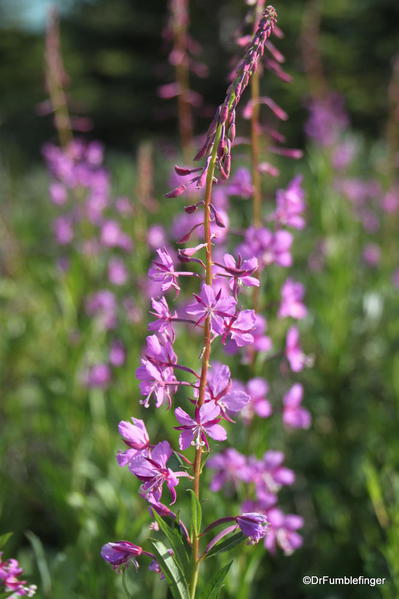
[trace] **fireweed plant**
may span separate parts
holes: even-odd
[[[51,9],[46,33],[45,56],[45,81],[49,99],[40,105],[40,112],[54,114],[54,123],[59,139],[59,145],[49,143],[44,146],[43,153],[50,175],[49,196],[54,208],[53,233],[58,250],[59,274],[67,278],[70,270],[77,269],[85,274],[84,296],[78,298],[79,309],[86,315],[90,331],[105,339],[101,349],[93,348],[85,353],[80,369],[80,381],[90,388],[107,389],[115,372],[124,364],[126,355],[122,332],[127,323],[137,323],[140,319],[141,310],[128,291],[135,276],[133,266],[129,258],[134,247],[133,238],[136,232],[131,224],[133,212],[132,204],[127,197],[113,197],[110,174],[104,164],[104,149],[102,144],[96,140],[88,141],[75,137],[73,132],[88,125],[88,120],[83,117],[71,117],[66,89],[69,80],[64,68],[61,51],[59,23],[57,13]],[[78,345],[80,333],[71,330],[71,342]],[[147,190],[142,189],[137,191],[141,198],[148,195]],[[134,221],[140,226],[139,216],[136,212]]]
[[[201,49],[200,45],[189,33],[189,0],[169,0],[168,7],[168,21],[163,33],[164,38],[171,48],[168,57],[169,63],[174,69],[175,81],[163,85],[158,89],[159,96],[165,99],[177,98],[177,106],[179,135],[183,156],[185,161],[189,159],[193,142],[193,123],[192,106],[199,107],[202,103],[203,99],[201,95],[190,88],[190,75],[193,74],[199,77],[206,77],[208,73],[207,66],[198,59]]]
[[[265,505],[275,506],[275,494],[282,485],[293,483],[294,473],[283,466],[284,455],[280,452],[270,450],[261,461],[246,459],[233,449],[213,457],[213,467],[218,470],[211,487],[218,491],[234,471],[257,487],[257,501],[247,501],[247,509],[238,514],[226,515],[202,527],[201,480],[204,464],[211,451],[211,440],[222,442],[228,438],[224,423],[231,423],[251,401],[266,404],[261,382],[254,380],[247,387],[233,384],[229,367],[211,361],[213,347],[219,341],[225,346],[232,345],[233,350],[255,345],[257,333],[257,317],[255,311],[241,307],[240,294],[244,287],[258,287],[259,254],[265,257],[271,252],[278,254],[283,262],[290,250],[274,238],[264,247],[264,233],[245,238],[249,255],[233,255],[226,253],[221,261],[213,259],[215,229],[225,229],[225,223],[214,202],[214,182],[227,180],[230,174],[232,147],[235,141],[236,109],[244,91],[264,54],[266,44],[276,24],[277,16],[273,7],[267,6],[260,17],[253,37],[235,71],[224,101],[219,107],[206,135],[205,140],[195,159],[204,161],[199,168],[175,167],[180,182],[166,197],[177,197],[189,190],[192,201],[194,192],[204,189],[204,196],[184,208],[191,215],[203,206],[203,219],[192,227],[179,242],[186,243],[194,233],[203,230],[203,241],[195,246],[178,250],[182,268],[177,268],[172,253],[166,248],[159,248],[149,271],[149,278],[160,286],[161,296],[152,298],[152,321],[137,374],[145,408],[154,402],[156,407],[172,408],[178,391],[186,391],[187,406],[174,408],[179,439],[179,449],[173,450],[169,441],[151,442],[144,421],[136,418],[119,423],[119,432],[128,449],[117,455],[119,466],[125,466],[141,482],[140,493],[147,501],[155,521],[152,527],[156,532],[150,541],[151,552],[129,541],[109,542],[102,547],[101,556],[119,571],[131,563],[137,566],[139,557],[150,557],[150,569],[162,573],[174,597],[192,599],[198,596],[199,571],[202,562],[247,540],[251,545],[266,538],[271,549],[279,542],[289,552],[301,544],[297,531],[303,520],[295,515],[285,516],[276,509],[274,526],[269,536]],[[177,323],[189,325],[201,334],[200,369],[179,363],[174,347]],[[176,488],[182,477],[192,481],[191,526],[187,527],[180,516],[163,503],[165,485],[173,506],[178,500]],[[302,389],[299,384],[293,387],[285,399],[284,419],[289,426],[306,428],[309,424],[309,413],[301,407]],[[200,285],[191,302],[178,310],[171,307],[165,294],[170,291],[180,294],[182,280],[187,278],[198,280]],[[297,328],[291,327],[287,339],[287,357],[293,371],[301,371],[307,359],[300,347]],[[295,317],[300,318],[305,309],[301,302],[303,290],[292,282],[286,286],[282,310],[297,311]],[[218,596],[231,562],[210,579],[207,585],[201,584],[203,597]],[[180,470],[171,470],[169,463],[173,453],[181,465]],[[187,457],[186,452],[194,449],[194,458]],[[261,506],[261,512],[251,508]]]
[[[27,585],[26,581],[20,578],[23,574],[23,570],[20,566],[19,561],[13,558],[7,559],[2,558],[4,553],[0,552],[0,596],[9,599],[16,599],[23,596],[27,597],[31,597],[35,595],[37,588],[35,585]]]

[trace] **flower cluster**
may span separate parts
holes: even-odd
[[[267,382],[256,375],[244,383],[234,379],[228,364],[213,359],[214,352],[242,355],[249,359],[259,352],[267,353],[273,344],[266,334],[266,319],[251,306],[251,294],[260,287],[262,273],[273,264],[287,269],[292,263],[291,248],[294,236],[287,228],[300,229],[304,227],[304,197],[300,177],[296,177],[287,188],[278,192],[276,209],[267,216],[273,227],[253,226],[243,233],[243,241],[234,249],[229,248],[227,208],[230,198],[240,196],[250,198],[253,192],[253,182],[248,172],[242,167],[229,182],[232,144],[235,138],[236,109],[243,92],[260,63],[266,47],[278,57],[278,51],[267,43],[276,23],[276,13],[272,7],[266,7],[259,19],[253,39],[248,45],[243,59],[236,68],[224,102],[219,106],[204,143],[196,157],[205,163],[197,169],[174,167],[178,185],[166,197],[176,197],[190,189],[190,202],[177,226],[177,241],[185,244],[195,236],[201,241],[175,252],[159,228],[155,232],[153,247],[156,251],[148,273],[152,294],[149,330],[136,373],[143,406],[173,409],[178,440],[175,444],[166,439],[152,444],[143,420],[135,418],[119,423],[119,431],[126,448],[117,455],[118,465],[127,468],[140,484],[140,492],[156,521],[151,528],[160,528],[167,538],[168,543],[160,553],[157,540],[152,542],[157,561],[149,567],[153,570],[169,571],[165,560],[175,560],[183,574],[187,565],[179,554],[179,543],[175,544],[177,531],[192,554],[189,564],[190,596],[195,597],[200,564],[203,557],[211,555],[228,535],[240,542],[245,539],[251,544],[270,538],[266,546],[271,550],[278,543],[287,554],[302,543],[296,530],[302,525],[300,517],[283,514],[277,506],[277,493],[282,486],[293,484],[295,474],[283,465],[284,454],[270,449],[262,459],[244,456],[231,447],[210,457],[207,466],[218,470],[210,488],[215,491],[231,482],[236,486],[245,482],[250,492],[240,514],[226,516],[209,524],[202,532],[198,526],[203,458],[229,439],[231,426],[240,418],[248,423],[256,414],[267,418],[272,411]],[[298,382],[284,396],[281,409],[286,428],[307,428],[310,424],[310,413],[301,406],[303,388]],[[278,317],[299,320],[306,316],[307,310],[303,303],[304,287],[289,277],[283,285]],[[118,569],[143,555],[152,556],[130,542],[120,541],[103,546],[102,557]],[[310,362],[300,346],[298,327],[288,326],[284,362],[296,373]],[[177,489],[184,479],[193,485],[193,520],[190,529],[169,508],[182,498]],[[185,363],[186,352],[177,341],[184,326],[188,328],[193,339],[200,339],[200,360],[198,365]],[[200,543],[205,535],[222,524],[228,524],[210,540],[201,555]],[[173,526],[173,536],[168,533],[168,526]],[[185,294],[186,288],[192,297],[189,301]],[[198,214],[200,206],[204,208],[202,217]],[[278,111],[273,102],[267,104]]]
[[[63,271],[73,268],[75,260],[84,260],[90,278],[95,280],[98,289],[93,291],[93,284],[85,299],[85,310],[95,326],[108,332],[108,353],[100,360],[90,364],[86,369],[84,378],[87,385],[104,388],[109,385],[112,375],[112,370],[122,365],[125,360],[125,348],[118,332],[118,325],[121,317],[118,311],[118,305],[122,303],[130,319],[137,320],[138,316],[134,308],[134,303],[127,291],[132,278],[128,257],[133,248],[132,236],[129,230],[129,222],[132,212],[130,201],[125,197],[112,198],[109,174],[103,165],[103,146],[95,141],[87,143],[81,140],[74,140],[64,148],[49,144],[44,147],[44,155],[53,179],[49,188],[50,198],[58,213],[54,220],[53,227],[55,239],[60,248],[60,266]]]
[[[294,472],[284,466],[284,454],[279,451],[268,450],[260,461],[252,456],[247,457],[234,449],[228,449],[213,456],[207,461],[207,467],[215,472],[211,484],[211,491],[218,491],[224,487],[227,492],[232,490],[241,492],[244,486],[248,498],[241,507],[243,513],[251,512],[263,516],[268,523],[267,533],[264,537],[264,545],[273,554],[279,545],[287,556],[302,545],[302,538],[296,531],[303,526],[303,519],[299,516],[292,514],[284,514],[278,506],[278,499],[277,494],[282,487],[293,484],[295,477]]]
[[[27,586],[26,580],[20,580],[19,577],[23,575],[23,571],[16,559],[3,560],[3,555],[0,551],[0,592],[6,594],[7,599],[16,599],[19,597],[24,596],[31,597],[35,595],[37,587],[34,585]]]

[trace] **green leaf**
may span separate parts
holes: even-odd
[[[216,545],[206,554],[206,558],[214,556],[218,553],[228,551],[230,550],[242,542],[247,538],[242,532],[238,532],[224,540]]]
[[[13,534],[12,532],[7,532],[9,533],[5,533],[0,536],[0,549],[4,547],[10,538]]]
[[[153,509],[153,514],[155,519],[158,524],[160,529],[167,539],[169,541],[170,547],[174,552],[175,560],[185,578],[189,578],[190,570],[190,562],[181,530],[173,519],[170,524]]]
[[[197,536],[201,533],[202,517],[202,510],[201,505],[198,498],[192,489],[187,490],[191,493],[191,501],[192,523],[192,536]]]
[[[223,584],[226,577],[233,562],[231,562],[219,570],[213,575],[201,594],[201,599],[219,599]]]
[[[44,549],[42,544],[40,540],[31,530],[25,533],[32,546],[35,556],[37,564],[41,579],[41,585],[44,596],[49,596],[52,587],[50,571],[47,563]]]
[[[187,581],[176,561],[175,556],[170,554],[165,544],[161,540],[150,539],[157,561],[165,577],[174,599],[189,599],[189,594]]]

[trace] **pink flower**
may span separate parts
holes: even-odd
[[[286,341],[286,356],[292,371],[297,372],[301,371],[304,367],[310,365],[311,362],[309,357],[305,355],[300,345],[299,330],[295,327],[290,327],[287,334]]]
[[[210,489],[215,492],[218,491],[228,483],[231,482],[235,487],[240,481],[249,482],[250,480],[250,475],[251,471],[248,467],[246,457],[233,448],[229,448],[222,452],[212,455],[206,463],[206,467],[216,471],[214,476],[211,482]]]
[[[297,282],[290,278],[288,278],[282,287],[281,292],[281,297],[282,299],[278,314],[279,317],[291,317],[297,319],[303,319],[307,314],[307,309],[302,302],[305,292],[304,287],[301,283]]]
[[[296,428],[309,429],[311,422],[311,416],[309,411],[301,406],[301,404],[303,397],[303,386],[298,383],[293,385],[289,391],[283,396],[283,422],[286,427],[291,428]]]
[[[302,176],[296,176],[285,190],[278,190],[276,199],[277,205],[277,209],[272,218],[281,225],[289,226],[298,229],[303,229],[305,225],[305,221],[303,217],[303,213],[305,209],[304,195],[304,191],[301,186],[302,180]]]
[[[223,334],[223,342],[225,342],[229,336],[238,347],[250,345],[255,342],[253,333],[256,325],[256,315],[254,310],[242,310],[235,317],[228,320],[226,318],[224,324],[225,326]]]
[[[206,284],[203,284],[199,295],[194,294],[196,302],[186,307],[186,313],[196,319],[196,325],[200,324],[208,317],[210,317],[211,329],[213,334],[221,336],[224,332],[225,319],[235,316],[236,302],[233,297],[223,295],[220,289],[216,294],[212,287]]]
[[[284,514],[280,509],[273,507],[266,512],[269,523],[268,535],[265,538],[264,545],[271,553],[275,553],[278,544],[286,555],[292,554],[295,550],[301,546],[303,542],[302,538],[296,531],[303,526],[303,517],[292,514]]]
[[[171,287],[175,289],[178,294],[180,291],[180,287],[178,283],[178,276],[192,276],[193,272],[177,272],[175,269],[173,259],[168,251],[165,247],[157,250],[158,257],[153,261],[148,273],[149,278],[157,282],[161,283],[161,289],[163,293]]]
[[[122,285],[126,283],[128,278],[128,273],[127,269],[123,260],[116,258],[112,258],[108,265],[108,277],[111,283],[115,285]]]
[[[251,275],[258,269],[258,262],[256,257],[244,261],[239,255],[237,261],[232,255],[227,253],[224,256],[223,260],[224,264],[219,263],[215,263],[223,272],[218,272],[216,276],[229,278],[229,284],[234,296],[237,297],[240,286],[259,287],[259,279]]]
[[[145,424],[141,419],[131,418],[131,423],[127,421],[121,421],[118,426],[119,433],[125,443],[130,448],[124,451],[119,451],[117,455],[117,461],[120,466],[125,466],[135,457],[140,453],[145,452],[150,446],[150,442],[147,430]]]
[[[207,439],[207,435],[213,439],[219,441],[223,441],[227,439],[227,435],[225,429],[219,424],[220,420],[220,409],[215,403],[207,402],[195,410],[195,419],[193,419],[180,407],[175,410],[176,419],[180,422],[180,426],[174,427],[178,430],[181,430],[182,432],[179,438],[179,446],[181,450],[187,449],[191,444],[198,448],[202,446],[210,447]]]
[[[180,477],[190,477],[189,473],[181,471],[174,472],[166,465],[172,453],[171,446],[166,440],[157,444],[151,451],[151,457],[146,456],[141,453],[129,463],[129,469],[139,480],[143,482],[140,491],[145,498],[152,503],[158,503],[162,497],[163,485],[166,483],[172,499],[171,505],[176,502],[176,494],[175,487],[178,485]]]
[[[131,563],[136,567],[138,567],[138,563],[134,558],[141,555],[144,551],[141,547],[127,541],[120,541],[116,542],[109,542],[104,545],[101,550],[101,557],[106,561],[110,563],[115,570],[123,566]]]
[[[251,544],[257,544],[260,540],[266,536],[268,529],[268,521],[266,516],[262,514],[258,513],[244,513],[237,517],[236,521],[243,534],[248,537]]]

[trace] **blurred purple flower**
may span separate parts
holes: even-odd
[[[309,429],[311,422],[311,416],[309,411],[301,406],[301,404],[303,397],[303,386],[296,382],[283,397],[283,422],[286,427],[290,428]]]

